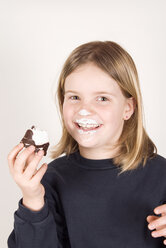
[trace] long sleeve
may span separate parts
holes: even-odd
[[[148,160],[146,166],[140,165],[138,169],[124,173],[119,175],[119,168],[115,166],[112,159],[93,160],[82,157],[78,151],[69,156],[65,155],[56,159],[49,164],[47,171],[42,179],[42,183],[45,189],[45,206],[38,212],[33,212],[23,206],[20,201],[18,210],[14,214],[15,221],[14,225],[14,229],[8,240],[9,248],[69,248],[73,247],[82,248],[102,248],[112,248],[160,248],[165,247],[163,243],[164,238],[153,238],[151,232],[148,228],[147,215],[154,215],[154,208],[164,203],[166,196],[166,159],[160,156]]]
[[[22,205],[22,200],[20,200],[18,210],[14,214],[14,229],[10,235],[8,239],[8,247],[11,248],[32,248],[30,247],[37,248],[70,248],[70,245],[66,228],[64,218],[61,213],[56,209],[58,209],[58,205],[53,198],[51,200],[51,194],[50,190],[48,186],[44,185],[46,190],[45,203],[44,207],[40,211],[36,212],[32,211],[28,209]],[[55,197],[55,191],[54,193],[54,199]]]

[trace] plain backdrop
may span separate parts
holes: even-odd
[[[7,155],[14,146],[19,143],[26,130],[36,124],[39,128],[47,130],[50,140],[51,148],[57,143],[61,135],[61,127],[59,118],[54,99],[54,93],[56,89],[58,78],[64,62],[68,55],[74,48],[83,43],[96,40],[104,41],[109,40],[117,42],[128,51],[134,60],[138,70],[143,98],[146,130],[158,148],[158,153],[166,158],[166,110],[166,73],[166,0],[72,0],[68,1],[62,0],[57,1],[45,0],[14,0],[0,0],[0,113],[0,128],[1,132],[0,145],[0,164],[1,168],[0,179],[1,200],[0,207],[0,247],[3,248],[7,247],[6,240],[13,228],[13,215],[18,206],[18,202],[21,197],[21,192],[11,177],[8,168],[7,159]],[[47,162],[48,164],[51,160],[48,152],[48,156],[43,159],[42,163]]]

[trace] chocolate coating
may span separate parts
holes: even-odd
[[[34,145],[36,149],[35,148],[35,152],[37,152],[42,149],[40,149],[41,147],[44,151],[44,156],[46,156],[49,145],[49,142],[44,144],[38,145],[37,146],[32,138],[33,134],[33,131],[31,129],[35,128],[34,127],[33,125],[32,128],[27,130],[24,136],[20,142],[21,143],[25,144],[24,145],[24,147],[29,147],[30,145]]]

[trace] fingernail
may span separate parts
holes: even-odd
[[[154,225],[150,224],[149,226],[148,224],[148,228],[151,230],[153,230],[155,228]]]
[[[35,149],[36,148],[32,145],[27,148],[31,151],[34,151]]]
[[[154,232],[153,232],[150,234],[154,237],[157,237],[157,234]]]
[[[40,156],[41,156],[45,153],[43,152],[45,151],[42,150],[38,151],[37,155],[38,154]]]
[[[159,214],[159,211],[155,209],[155,211],[154,209],[155,214]]]

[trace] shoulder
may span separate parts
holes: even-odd
[[[67,165],[69,160],[69,156],[65,155],[62,156],[57,158],[52,161],[48,164],[48,170],[54,169],[58,168],[62,166],[66,166]]]
[[[148,159],[147,163],[152,166],[156,166],[157,165],[162,167],[162,166],[166,167],[166,158],[165,158],[162,156],[158,154],[156,155],[154,156],[156,157],[150,158]]]
[[[154,156],[156,157],[150,158],[148,159],[146,164],[144,168],[146,171],[146,169],[150,172],[155,174],[155,172],[157,176],[157,174],[160,175],[158,174],[165,175],[166,175],[166,158],[165,158],[162,156],[158,154],[156,155]]]
[[[46,172],[43,178],[43,181],[46,181],[50,183],[56,181],[56,182],[60,182],[64,181],[65,177],[68,175],[70,170],[71,170],[71,166],[69,166],[69,161],[70,156],[64,155],[62,156],[57,158],[52,161],[48,164],[48,167]]]
[[[69,165],[70,157],[71,156],[63,155],[62,156],[57,158],[53,160],[48,164],[48,168],[46,174],[55,174],[53,173],[58,172],[62,174],[64,174],[62,173],[69,169]]]

